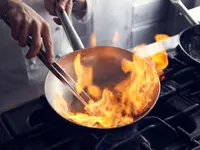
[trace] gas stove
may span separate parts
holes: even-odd
[[[0,149],[3,150],[84,150],[138,150],[195,150],[200,149],[200,83],[200,70],[198,67],[191,64],[187,64],[179,55],[178,49],[168,47],[167,51],[169,51],[169,66],[164,70],[165,79],[161,81],[161,91],[159,99],[156,105],[150,113],[144,118],[138,122],[128,131],[122,131],[119,133],[110,132],[99,134],[87,130],[73,125],[64,120],[52,110],[44,96],[38,98],[11,109],[1,114],[0,123]]]

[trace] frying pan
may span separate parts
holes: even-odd
[[[78,51],[66,55],[59,60],[58,62],[66,72],[68,72],[75,81],[77,80],[74,69],[73,64],[75,57],[79,54],[81,54],[81,63],[83,64],[92,66],[94,69],[94,81],[97,86],[105,88],[110,85],[115,84],[126,78],[126,75],[122,72],[121,67],[121,62],[123,58],[130,60],[132,60],[133,53],[126,50],[114,47],[104,46],[89,48],[84,49],[83,45],[65,12],[59,12],[58,10],[56,11],[61,21],[64,29],[73,49]],[[154,97],[152,102],[148,110],[144,111],[143,114],[136,118],[132,123],[121,126],[108,128],[90,127],[80,124],[75,123],[66,117],[61,109],[55,106],[55,102],[59,104],[60,103],[66,107],[62,108],[70,112],[80,112],[83,110],[82,106],[73,96],[66,86],[65,86],[50,72],[47,74],[45,82],[45,93],[48,101],[52,108],[62,117],[68,121],[79,126],[97,130],[111,130],[128,128],[141,119],[149,113],[156,103],[159,96],[160,90],[160,83],[159,78],[156,72],[148,62],[144,60],[149,69],[149,74],[153,74],[156,78],[156,86],[154,90]],[[189,15],[188,11],[181,2],[180,0],[171,0],[172,3],[181,10],[181,11],[187,19],[193,26],[181,32],[179,36],[179,47],[184,58],[190,62],[199,65],[200,61],[200,56],[198,51],[199,45],[198,38],[200,34],[200,27],[197,22]],[[61,99],[57,99],[55,95],[58,95],[62,97]]]
[[[93,80],[95,85],[99,87],[104,88],[110,87],[110,85],[114,85],[127,78],[127,74],[122,71],[121,66],[122,59],[126,58],[128,60],[132,60],[133,53],[129,51],[122,49],[114,47],[108,46],[100,46],[89,48],[84,48],[79,37],[69,19],[66,12],[61,12],[57,10],[56,11],[61,21],[63,27],[72,47],[75,51],[64,56],[59,60],[58,59],[58,64],[77,82],[77,77],[75,73],[74,66],[74,61],[77,55],[81,54],[81,64],[88,66],[92,66],[93,70]],[[86,126],[81,124],[75,123],[71,120],[67,118],[65,112],[69,111],[75,113],[83,111],[83,105],[78,101],[74,98],[69,89],[65,86],[50,72],[48,72],[45,82],[45,91],[46,97],[51,107],[61,116],[65,119],[74,124],[78,126],[85,127],[90,129],[99,130],[111,130],[122,128],[127,127],[131,127],[137,121],[144,117],[153,108],[156,103],[159,96],[160,90],[160,81],[156,71],[152,67],[146,60],[140,57],[140,58],[145,64],[148,70],[147,74],[152,75],[155,77],[154,81],[155,87],[151,89],[154,94],[153,98],[149,105],[150,107],[146,110],[132,122],[129,124],[124,125],[115,127],[106,127],[106,128]],[[150,82],[148,86],[151,86]],[[56,107],[61,106],[63,107]],[[84,73],[87,74],[87,72]]]
[[[84,48],[84,47],[79,37],[69,19],[66,12],[61,12],[56,8],[56,12],[61,21],[63,27],[72,47],[75,51],[64,56],[56,62],[62,67],[62,69],[66,72],[77,82],[77,78],[74,67],[74,61],[76,57],[80,54],[81,58],[80,63],[86,66],[91,66],[93,69],[93,83],[97,86],[103,88],[108,88],[112,89],[112,85],[115,85],[126,79],[130,75],[123,71],[121,66],[122,60],[127,59],[125,60],[133,61],[134,54],[129,51],[115,47],[107,46],[99,46],[91,48]],[[102,134],[102,130],[106,131],[122,129],[124,132],[124,127],[132,129],[134,122],[138,121],[149,113],[156,103],[159,96],[160,90],[160,82],[159,77],[157,73],[153,67],[143,58],[136,56],[142,63],[145,68],[138,68],[143,71],[146,68],[147,71],[143,74],[147,75],[141,80],[149,80],[149,76],[153,77],[150,82],[146,83],[146,85],[149,89],[147,92],[151,94],[151,100],[148,104],[148,108],[147,108],[130,123],[125,124],[120,126],[112,127],[95,127],[87,126],[82,124],[74,123],[73,121],[66,117],[66,113],[78,113],[83,112],[84,107],[82,103],[74,97],[70,90],[68,86],[64,85],[51,71],[48,72],[45,81],[45,85],[44,87],[45,91],[45,95],[49,104],[61,117],[69,122],[78,126],[90,129],[100,130]],[[40,52],[38,53],[38,57],[49,69],[47,62],[42,59],[41,60],[41,55],[45,56],[44,50],[40,49]],[[3,19],[9,26],[9,22],[5,15]],[[28,46],[31,46],[31,39],[29,36]],[[85,75],[89,72],[84,72]],[[154,86],[152,86],[152,81],[153,83]]]
[[[180,51],[183,57],[186,62],[193,64],[199,67],[200,59],[200,27],[199,22],[194,19],[190,14],[188,10],[181,1],[182,0],[171,0],[175,7],[179,9],[184,16],[192,26],[182,31],[179,35],[179,43],[178,48]]]

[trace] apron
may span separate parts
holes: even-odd
[[[25,54],[27,53],[28,47],[24,48],[19,47],[17,42],[12,39],[10,29],[4,22],[0,20],[0,79],[0,111],[6,107],[15,105],[15,103],[18,103],[33,99],[43,94],[44,92],[44,83],[45,77],[48,71],[48,70],[43,64],[37,57],[30,60],[25,59]],[[57,25],[53,21],[53,17],[49,15],[44,6],[44,0],[24,0],[24,2],[30,6],[48,22],[51,28],[52,37],[54,44],[54,51],[56,59],[58,59],[64,55],[69,53],[73,51],[62,27]],[[88,6],[87,15],[81,19],[87,20],[90,15],[92,11],[91,8],[92,4],[89,2],[92,0],[88,0]]]

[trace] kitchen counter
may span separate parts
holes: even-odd
[[[0,100],[0,113],[17,105],[24,102],[29,101],[33,99],[38,97],[44,93],[43,86],[44,83],[39,83],[32,86],[26,87],[26,89],[19,90],[14,93],[11,93],[5,97],[1,97]],[[178,44],[177,40],[177,36],[174,36],[168,40],[162,41],[162,43],[164,46],[164,48],[168,50],[169,49],[176,47]],[[196,18],[199,22],[200,20],[200,7],[196,7],[196,8],[190,10],[190,12],[194,18]],[[159,44],[158,43],[154,43],[147,46],[150,47],[152,50],[152,46],[156,47],[156,49],[157,51],[162,50]]]

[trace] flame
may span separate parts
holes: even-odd
[[[97,33],[93,32],[90,37],[90,47],[94,47],[98,44],[97,43],[96,40],[97,42],[96,38],[96,34]],[[118,43],[120,41],[119,34],[117,31],[115,31],[113,36],[112,39],[112,44]]]
[[[119,40],[119,33],[118,32],[114,32],[113,38],[112,39],[112,43],[116,43],[119,42],[120,38]]]
[[[92,67],[86,67],[82,65],[81,64],[81,56],[79,53],[75,59],[74,63],[75,65],[75,71],[76,75],[78,75],[77,83],[76,85],[76,89],[79,95],[82,91],[82,89],[83,89],[89,85],[92,85],[93,74],[92,73]]]
[[[93,32],[90,37],[90,47],[95,47],[96,45],[96,34]]]
[[[73,104],[68,104],[64,101],[62,97],[58,97],[54,106],[61,115],[67,119],[75,123],[90,127],[111,128],[126,125],[131,123],[138,119],[150,109],[154,103],[158,95],[159,86],[158,77],[157,75],[150,65],[152,65],[158,74],[167,67],[168,63],[166,52],[163,47],[161,51],[152,56],[149,56],[144,59],[137,54],[146,48],[146,44],[143,44],[138,46],[133,50],[137,52],[132,55],[132,59],[130,60],[123,58],[121,62],[121,70],[129,76],[115,85],[114,85],[113,89],[107,88],[101,88],[93,83],[93,68],[90,66],[84,66],[81,62],[81,54],[79,53],[76,57],[74,63],[75,72],[77,79],[77,84],[82,88],[86,90],[89,95],[96,100],[89,99],[88,105],[84,106],[83,110],[79,112],[75,111],[75,112],[68,110],[67,112],[64,108],[64,106],[69,108],[69,105],[75,105]],[[158,42],[163,39],[168,38],[168,36],[160,34],[155,36],[156,42]],[[81,92],[79,87],[77,85],[76,89],[79,93]],[[98,115],[93,115],[89,112],[92,112]]]
[[[166,50],[165,51],[164,47],[160,41],[165,40],[171,37],[167,36],[169,35],[161,34],[157,34],[155,37],[156,43],[151,47],[144,44],[141,44],[137,46],[132,50],[137,53],[138,53],[138,55],[142,57],[143,56],[155,69],[159,75],[161,75],[163,74],[163,70],[168,66],[168,56]],[[156,50],[155,53],[152,54],[153,48],[157,49]]]
[[[97,98],[99,99],[101,95],[101,89],[98,87],[94,85],[90,85],[92,86],[88,86],[87,91],[88,89],[88,95],[89,93],[92,97]]]
[[[154,63],[155,70],[161,75],[162,74],[163,74],[162,70],[163,70],[167,67],[169,62],[168,61],[168,56],[166,51],[162,45],[161,43],[161,49],[162,47],[161,51],[156,54],[152,56],[152,60]],[[163,34],[159,34],[155,36],[155,39],[157,43],[160,41],[165,40],[169,38],[171,38],[167,35]]]
[[[133,116],[138,116],[142,115],[143,112],[147,110],[149,105],[152,101],[152,100],[155,95],[154,90],[156,89],[157,83],[157,78],[150,69],[153,69],[149,67],[148,67],[146,62],[140,57],[136,55],[133,55],[133,61],[127,61],[125,58],[122,62],[122,68],[124,72],[130,72],[131,74],[128,78],[119,84],[115,87],[117,91],[123,93],[123,98],[121,99],[125,101],[122,104],[127,114],[132,113],[135,115]],[[128,107],[125,105],[131,106],[133,107]],[[124,90],[129,92],[123,92]]]

